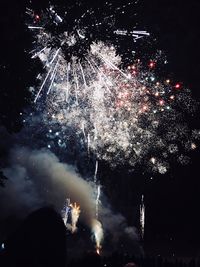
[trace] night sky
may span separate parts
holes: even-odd
[[[125,171],[123,167],[116,170],[110,170],[106,164],[102,163],[102,177],[105,189],[105,194],[112,199],[111,204],[127,218],[128,222],[138,224],[137,215],[141,194],[145,194],[146,218],[146,225],[144,243],[144,250],[148,253],[185,256],[190,255],[200,255],[200,217],[199,212],[200,194],[199,161],[200,152],[199,148],[190,154],[191,158],[190,162],[186,167],[176,163],[172,164],[171,169],[164,175],[146,173],[141,169],[134,174]],[[185,1],[177,0],[140,0],[136,8],[138,29],[144,29],[151,33],[150,41],[142,41],[136,44],[138,56],[145,50],[147,55],[154,53],[156,49],[163,50],[167,57],[169,63],[164,72],[169,73],[178,81],[189,87],[195,100],[200,101],[199,77],[200,69],[200,39],[199,20],[200,2],[196,0]],[[11,135],[19,131],[24,127],[19,114],[30,105],[33,99],[27,89],[30,85],[37,85],[35,76],[42,71],[42,65],[36,58],[34,63],[28,52],[31,48],[32,37],[24,23],[25,1],[4,1],[0,3],[1,14],[0,19],[1,31],[0,54],[0,128],[5,127]],[[188,119],[188,123],[191,128],[200,128],[199,109],[196,115]],[[0,147],[1,168],[6,157],[6,149]],[[83,1],[93,7],[102,5],[102,1]],[[33,1],[36,8],[45,5],[47,1]],[[123,16],[120,21],[129,27],[131,20]],[[127,1],[116,0],[113,5],[120,5]],[[0,186],[0,190],[6,190],[6,180],[4,189]],[[127,192],[127,184],[129,184],[129,188]],[[110,177],[108,182],[106,177]],[[58,3],[60,1],[52,1]]]

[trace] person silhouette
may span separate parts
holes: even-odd
[[[65,266],[66,262],[66,231],[65,226],[61,217],[53,208],[49,207],[45,207],[31,213],[24,221],[19,228],[8,240],[4,242],[4,249],[0,260],[1,266],[18,267],[18,266],[35,267],[39,266],[42,267],[60,267]]]

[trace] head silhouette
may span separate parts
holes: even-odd
[[[65,265],[66,249],[66,242],[65,244],[66,232],[65,227],[61,217],[51,208],[46,207],[38,210],[30,214],[21,225],[17,232],[5,242],[5,253],[10,260],[16,265],[13,266],[35,266],[52,267],[57,266],[61,267]]]

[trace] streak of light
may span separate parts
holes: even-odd
[[[65,98],[66,102],[67,102],[69,94],[69,76],[70,66],[70,62],[68,62],[67,67],[67,80],[66,93],[66,100]]]
[[[60,51],[61,48],[58,48],[53,58],[50,62],[49,64],[51,65],[54,61],[58,55]]]
[[[46,46],[38,52],[36,53],[31,57],[32,59],[38,57],[47,47]]]
[[[40,30],[41,29],[45,29],[43,27],[35,26],[28,26],[29,29],[36,29]]]
[[[86,89],[87,85],[84,72],[82,66],[80,62],[79,61],[79,65],[83,79],[85,87]]]
[[[47,92],[47,96],[49,94],[55,79],[57,72],[58,65],[59,59],[58,59],[55,65],[54,69],[50,78],[51,82],[49,88]]]
[[[35,104],[36,103],[39,96],[44,86],[45,85],[48,78],[52,70],[52,68],[51,66],[41,86],[34,100]]]

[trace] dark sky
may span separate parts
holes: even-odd
[[[164,243],[171,249],[174,245],[174,250],[179,251],[190,250],[194,253],[199,250],[200,254],[200,217],[199,212],[200,194],[199,161],[200,152],[198,150],[191,155],[191,163],[187,166],[173,166],[171,170],[167,175],[161,176],[153,176],[153,180],[150,180],[150,175],[143,176],[131,182],[131,188],[145,193],[146,211],[146,243],[148,248],[157,244],[161,248]],[[153,53],[155,49],[162,49],[166,54],[169,62],[168,66],[168,70],[177,80],[182,82],[191,89],[193,95],[196,100],[200,100],[199,78],[200,68],[200,39],[199,20],[200,2],[197,0],[183,1],[179,0],[142,0],[138,2],[137,13],[138,26],[141,30],[144,28],[151,33],[152,37],[157,40],[147,48],[149,53]],[[37,60],[34,64],[30,64],[30,58],[27,52],[31,47],[31,37],[28,32],[23,23],[23,17],[25,2],[21,1],[1,1],[2,9],[0,19],[1,30],[0,55],[0,73],[1,77],[0,88],[0,124],[6,126],[10,132],[18,131],[21,127],[19,114],[22,110],[30,101],[30,97],[27,91],[27,87],[35,83],[35,78],[37,74],[42,69],[40,64]],[[191,127],[198,127],[200,121],[198,115],[196,119],[192,118],[190,122]],[[124,1],[114,1],[116,6]],[[101,4],[101,1],[95,1],[96,6]],[[118,175],[120,180],[122,175],[120,172]],[[127,216],[131,218],[130,211]],[[128,180],[131,176],[127,174]],[[174,241],[169,241],[171,237]],[[113,177],[117,174],[114,172]],[[128,203],[125,201],[124,205]]]
[[[174,166],[170,173],[165,176],[158,177],[146,186],[147,194],[146,198],[147,214],[147,238],[152,246],[153,241],[158,240],[165,240],[157,242],[167,244],[166,246],[171,247],[171,251],[177,251],[181,254],[199,251],[200,245],[200,232],[199,228],[200,222],[199,205],[200,201],[199,158],[200,154],[198,150],[191,156],[191,163],[187,166]],[[194,1],[164,0],[158,1],[155,0],[151,1],[142,1],[141,8],[141,12],[145,26],[148,25],[150,31],[152,30],[157,40],[157,47],[165,51],[169,62],[168,67],[175,77],[191,89],[195,99],[200,100],[199,80],[200,64],[200,40],[199,19],[200,1]],[[196,119],[191,122],[192,127],[199,126],[199,110]],[[169,237],[172,237],[173,241],[169,242]]]

